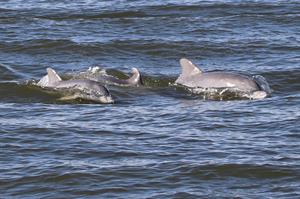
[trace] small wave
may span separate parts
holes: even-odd
[[[280,71],[272,71],[264,73],[262,75],[267,78],[269,82],[271,87],[274,91],[276,93],[287,93],[291,94],[296,92],[296,93],[300,91],[300,70],[294,69],[293,70],[285,71],[286,70]]]
[[[0,82],[0,93],[2,93],[0,96],[0,101],[3,102],[25,103],[34,102],[54,103],[56,98],[58,97],[57,95],[49,94],[48,94],[41,89],[28,82],[26,83],[20,83],[16,81],[8,81],[4,82]]]
[[[116,42],[100,43],[102,42],[84,43],[78,43],[74,41],[65,39],[35,39],[33,40],[29,40],[17,42],[4,42],[0,43],[0,47],[5,50],[9,52],[17,52],[31,54],[43,54],[56,53],[60,55],[64,53],[67,55],[71,54],[98,55],[110,55],[113,53],[119,53],[121,54],[127,50],[127,46],[121,46]]]
[[[8,65],[4,64],[1,64],[0,62],[0,81],[16,80],[17,79],[25,76],[27,76],[19,72],[13,68]]]
[[[199,56],[200,51],[202,57],[213,56],[213,57],[226,56],[232,56],[233,54],[237,56],[245,55],[245,48],[250,53],[261,55],[266,48],[275,54],[279,51],[289,51],[293,47],[287,48],[273,48],[274,45],[270,44],[268,40],[262,40],[250,42],[246,40],[238,40],[236,41],[231,39],[218,41],[218,40],[209,41],[200,38],[193,41],[191,39],[183,38],[172,39],[172,36],[160,39],[155,37],[152,38],[142,37],[135,39],[126,36],[119,38],[114,37],[110,38],[101,39],[91,36],[90,38],[78,37],[72,37],[69,39],[36,39],[14,42],[1,42],[0,47],[6,51],[11,52],[17,52],[29,54],[43,54],[47,55],[51,53],[56,53],[59,57],[63,54],[68,55],[74,55],[74,54],[86,56],[86,55],[93,56],[110,56],[112,55],[117,56],[132,55],[136,56],[142,54],[142,56],[153,56],[167,58],[172,57],[172,59],[185,56],[195,57]],[[293,49],[293,51],[297,51],[299,49]]]
[[[0,13],[7,12],[11,12],[15,10],[12,9],[0,8]]]
[[[64,47],[69,48],[67,47],[72,47],[72,45],[76,45],[77,44],[69,40],[61,40],[41,39],[35,39],[33,40],[27,40],[20,42],[2,42],[0,45],[3,48],[7,50],[20,52],[27,51],[32,51],[46,49],[58,49],[64,46]]]
[[[174,172],[181,174],[179,175],[194,177],[204,177],[205,179],[220,178],[227,177],[248,178],[271,179],[290,177],[295,178],[299,177],[300,173],[296,170],[288,167],[271,165],[265,165],[243,164],[225,164],[217,165],[211,164],[213,165],[185,165],[178,167]]]
[[[56,14],[58,13],[36,16],[36,18],[45,19],[56,20],[60,21],[61,20],[77,19],[90,20],[104,19],[109,18],[107,19],[122,18],[134,18],[138,17],[138,18],[147,16],[144,12],[140,11],[116,11],[118,10],[111,12],[104,12],[100,13],[93,10],[90,11],[86,10],[85,12],[74,14],[71,12]]]

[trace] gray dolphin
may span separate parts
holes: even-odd
[[[51,88],[58,89],[64,91],[75,91],[77,90],[81,92],[75,92],[75,94],[71,96],[67,96],[62,98],[63,100],[67,100],[79,98],[98,102],[103,103],[113,103],[114,101],[106,87],[103,86],[98,82],[90,80],[71,80],[63,81],[59,76],[53,69],[49,68],[47,68],[47,75],[42,78],[36,85],[45,88]]]
[[[249,98],[256,99],[261,99],[267,97],[267,92],[263,91],[260,87],[252,78],[245,75],[229,72],[203,72],[195,65],[187,59],[183,58],[179,60],[182,70],[182,72],[175,82],[177,84],[185,86],[189,88],[231,88],[236,89],[242,92],[246,92],[250,94]]]
[[[88,70],[92,73],[91,75],[87,74],[85,78],[100,82],[105,84],[112,85],[122,86],[129,87],[139,86],[143,84],[142,82],[141,75],[138,69],[136,68],[132,68],[132,76],[127,79],[120,79],[110,75],[100,75],[96,73],[99,69],[98,67],[93,67],[95,68],[91,68]]]

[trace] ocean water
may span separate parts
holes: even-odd
[[[246,1],[236,0],[186,1],[172,0],[160,1],[128,0],[110,1],[80,0],[71,2],[54,0],[0,0],[0,198],[300,198],[300,2],[296,0],[252,0]],[[205,100],[182,89],[172,86],[180,71],[179,59],[183,57],[189,58],[204,71],[223,70],[233,70],[266,77],[272,91],[271,97],[261,100]],[[59,101],[57,96],[31,86],[28,81],[36,81],[45,75],[47,67],[51,67],[64,77],[86,71],[92,66],[98,66],[117,76],[130,75],[131,67],[136,67],[141,71],[145,85],[137,88],[108,87],[116,101],[114,105]]]

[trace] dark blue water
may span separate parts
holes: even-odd
[[[276,1],[267,0],[251,1],[180,1],[176,0],[162,1],[73,1],[12,0],[0,2],[0,198],[300,198],[300,192],[300,28],[300,2],[296,0]],[[39,80],[50,66],[57,70],[62,76],[86,71],[89,67],[97,66],[117,74],[128,74],[132,67],[137,67],[144,77],[145,86],[137,88],[124,88],[108,86],[117,103],[109,105],[59,102],[57,96],[31,86],[26,81]],[[262,100],[250,100],[218,101],[206,100],[171,85],[180,73],[179,60],[182,56],[193,60],[203,71],[220,70],[233,70],[266,77],[273,91],[270,97]]]

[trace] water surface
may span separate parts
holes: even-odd
[[[216,0],[212,1],[131,1],[127,0],[100,2],[91,0],[74,2],[33,0],[10,0],[0,2],[0,198],[298,198],[300,194],[300,151],[299,147],[300,91],[300,2],[295,0],[283,1],[271,1],[267,0],[251,1]],[[42,77],[49,65],[63,75],[85,71],[91,66],[100,66],[105,69],[128,74],[133,66],[139,68],[145,78],[146,87],[134,88],[109,87],[117,103],[109,105],[68,103],[59,102],[56,97],[26,84],[26,80],[37,80]],[[265,77],[274,91],[269,98],[262,100],[211,101],[202,99],[176,87],[169,86],[180,73],[179,60],[182,56],[193,60],[203,71],[220,70],[235,70]]]

